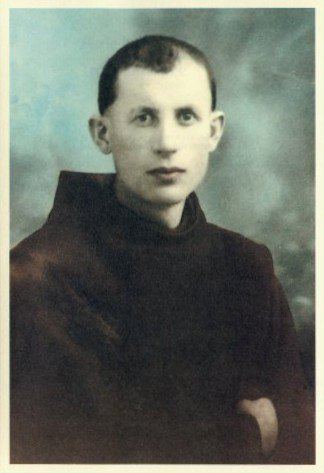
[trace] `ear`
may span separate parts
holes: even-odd
[[[210,125],[211,129],[211,133],[209,143],[209,151],[211,152],[215,150],[216,149],[222,135],[224,127],[225,121],[225,117],[223,112],[221,111],[213,111],[211,114],[211,123]]]
[[[111,149],[109,141],[109,135],[105,118],[99,115],[100,116],[93,116],[88,120],[89,130],[92,138],[94,142],[105,155],[111,153]]]

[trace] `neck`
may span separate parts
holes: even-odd
[[[141,200],[125,191],[117,179],[115,186],[116,197],[119,202],[141,215],[157,223],[163,227],[170,229],[175,229],[180,223],[185,203],[184,201],[174,204],[154,204]]]

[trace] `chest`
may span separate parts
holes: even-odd
[[[118,378],[129,387],[139,385],[141,390],[165,394],[165,385],[172,386],[171,398],[191,395],[199,400],[203,396],[220,396],[226,398],[229,392],[234,393],[239,383],[241,367],[246,365],[247,358],[262,347],[266,307],[262,289],[255,281],[237,280],[228,269],[226,258],[213,252],[199,253],[189,251],[184,253],[140,250],[129,252],[112,252],[105,262],[106,269],[91,287],[87,281],[86,300],[100,322],[100,329],[94,338],[96,342],[92,349],[97,355],[104,373],[111,368],[113,359],[118,369]],[[116,336],[113,340],[108,336],[111,326]]]

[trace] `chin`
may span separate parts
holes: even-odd
[[[152,204],[167,205],[175,205],[185,201],[188,196],[193,190],[176,189],[168,188],[163,188],[156,192],[148,199]]]

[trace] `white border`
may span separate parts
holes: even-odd
[[[324,370],[319,368],[324,362],[324,345],[321,340],[324,324],[323,318],[324,306],[321,291],[324,274],[323,245],[321,241],[324,236],[324,216],[320,209],[323,198],[321,187],[324,182],[324,168],[320,157],[324,149],[324,97],[323,88],[324,66],[323,62],[324,4],[321,0],[262,1],[252,0],[240,1],[203,0],[199,1],[171,0],[156,1],[148,0],[120,0],[116,1],[94,0],[90,1],[80,0],[39,0],[35,1],[21,0],[2,0],[0,7],[1,24],[1,60],[0,67],[1,113],[0,117],[1,131],[0,187],[1,191],[0,212],[0,232],[1,240],[0,265],[1,287],[0,307],[1,311],[0,326],[1,333],[0,356],[1,361],[0,378],[1,393],[0,404],[0,472],[25,472],[36,473],[76,471],[81,472],[121,472],[125,473],[154,472],[200,472],[237,471],[243,472],[276,471],[280,472],[324,471],[323,433],[324,393]],[[317,378],[316,382],[317,394],[317,465],[300,466],[285,465],[117,465],[9,465],[9,365],[9,360],[8,283],[9,215],[9,8],[119,8],[272,8],[316,8],[316,116],[317,122],[316,153],[317,157],[316,198],[317,203],[316,214],[316,275],[316,326],[316,340]]]

